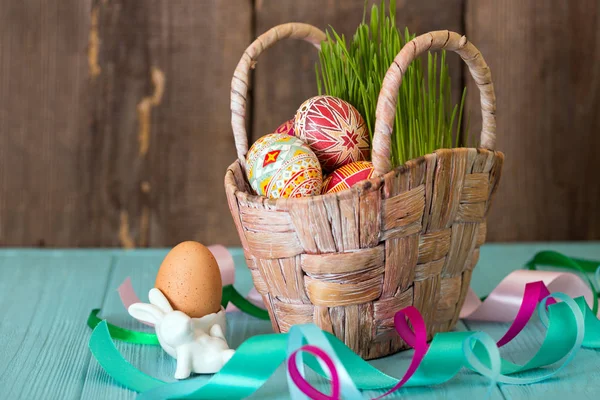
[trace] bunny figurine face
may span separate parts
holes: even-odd
[[[154,288],[149,291],[150,304],[140,303],[132,304],[128,310],[129,314],[139,320],[154,324],[156,332],[160,345],[168,354],[177,359],[176,379],[183,379],[188,377],[191,372],[202,373],[217,373],[225,363],[232,357],[234,350],[229,349],[224,335],[225,321],[224,309],[217,313],[211,314],[201,318],[191,318],[183,312],[173,310],[168,300],[159,289]]]

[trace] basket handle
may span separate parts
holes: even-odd
[[[479,50],[464,37],[454,32],[444,30],[431,32],[418,36],[404,46],[394,59],[384,78],[378,100],[376,111],[376,121],[374,131],[372,157],[376,176],[381,176],[391,170],[390,152],[391,138],[399,89],[405,72],[412,61],[424,52],[442,49],[451,50],[457,53],[465,62],[479,89],[483,123],[480,138],[481,147],[492,150],[495,146],[496,133],[496,120],[495,116],[496,100],[490,70]]]
[[[232,114],[231,121],[235,142],[238,158],[245,170],[245,156],[248,150],[248,138],[245,125],[246,107],[246,99],[248,87],[249,75],[249,70],[254,68],[257,59],[260,54],[278,41],[288,38],[293,39],[301,39],[313,44],[315,47],[320,48],[320,43],[326,39],[325,33],[319,29],[311,25],[302,23],[286,23],[272,28],[257,38],[245,51],[236,68],[232,79],[231,88],[231,110]]]

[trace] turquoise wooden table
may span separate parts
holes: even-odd
[[[92,357],[87,346],[90,335],[86,320],[91,309],[102,307],[102,317],[117,325],[132,329],[144,330],[148,328],[131,319],[121,305],[116,288],[129,275],[138,294],[145,299],[166,250],[29,250],[7,249],[0,252],[0,399],[133,399],[137,394],[122,387],[110,378]],[[492,392],[491,399],[597,399],[600,395],[600,351],[581,349],[571,364],[555,378],[535,385],[521,386],[498,385]],[[486,295],[511,271],[519,268],[539,250],[552,249],[576,257],[600,260],[600,242],[573,244],[547,244],[487,245],[482,248],[480,262],[474,273],[472,285],[478,295]],[[486,379],[465,370],[446,384],[433,387],[404,389],[389,398],[409,397],[417,399],[447,399],[484,398],[487,390]],[[135,366],[146,373],[167,381],[173,381],[175,363],[158,347],[117,343],[118,350]],[[503,357],[515,362],[523,362],[533,355],[543,339],[544,327],[535,319],[521,335],[502,350]],[[234,349],[249,336],[271,332],[270,323],[238,312],[228,314],[228,341]],[[284,368],[280,367],[275,374],[252,398],[259,399],[288,399]],[[389,374],[400,377],[407,368],[412,353],[405,352],[372,362],[374,366]],[[499,339],[507,328],[507,324],[460,321],[456,330],[482,330]],[[236,288],[246,294],[252,285],[241,251],[234,250],[236,262]],[[318,377],[312,377],[318,387],[325,391],[325,382]],[[367,398],[377,396],[378,392],[369,392]],[[528,376],[541,372],[530,371]]]

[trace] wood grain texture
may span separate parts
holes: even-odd
[[[171,245],[189,239],[207,242],[238,243],[228,209],[222,182],[225,170],[235,153],[230,131],[227,90],[235,64],[250,38],[251,1],[229,2],[157,1],[129,1],[95,2],[92,14],[98,10],[98,34],[100,41],[98,61],[100,72],[93,80],[92,134],[94,138],[94,157],[90,164],[95,195],[89,199],[92,204],[91,222],[99,242],[106,245],[137,246]]]
[[[318,59],[318,53],[306,43],[298,43],[286,42],[275,46],[261,56],[254,74],[253,94],[254,102],[252,139],[254,140],[273,131],[283,122],[293,117],[300,104],[308,98],[318,94],[315,77],[315,63]],[[324,30],[330,25],[339,33],[351,37],[362,20],[364,1],[332,0],[328,1],[314,0],[299,1],[291,0],[256,0],[255,5],[255,37],[278,24],[295,21],[308,23]],[[401,0],[397,2],[397,25],[403,29],[406,25],[411,32],[419,34],[432,30],[447,29],[462,32],[462,0],[424,0],[417,2]],[[453,94],[458,100],[461,84],[461,67],[458,57],[449,54],[448,58],[454,90]],[[380,0],[368,0],[369,8],[374,3],[380,4]]]
[[[88,344],[90,329],[84,324],[91,309],[101,307],[108,287],[108,279],[112,266],[112,256],[109,252],[88,251],[64,253],[46,252],[8,252],[0,254],[0,306],[3,311],[0,326],[0,377],[1,398],[9,399],[79,399],[90,359]]]
[[[240,244],[229,215],[222,187],[224,169],[235,157],[229,119],[228,97],[231,74],[244,49],[255,36],[280,23],[291,21],[309,22],[323,29],[330,25],[349,36],[362,18],[363,1],[240,0],[233,2],[142,0],[127,1],[65,0],[55,4],[40,0],[5,1],[0,9],[0,245],[53,246],[113,246],[132,247],[170,245],[185,239]],[[600,187],[596,173],[600,168],[600,159],[593,153],[600,145],[600,113],[600,6],[596,0],[532,2],[512,0],[426,0],[418,2],[397,1],[397,25],[418,33],[445,28],[465,34],[482,52],[491,68],[497,93],[498,148],[507,154],[503,180],[489,218],[489,241],[600,239]],[[318,53],[308,44],[290,41],[274,46],[260,58],[250,90],[252,139],[269,132],[294,113],[299,103],[316,93],[314,66]],[[478,132],[480,125],[478,92],[464,67],[452,53],[449,58],[455,100],[464,81],[469,83],[468,113],[471,117],[471,132]],[[456,215],[469,221],[481,221],[483,194],[464,191]],[[349,238],[348,248],[354,248],[355,238]],[[366,233],[360,242],[374,240]]]
[[[110,275],[100,317],[106,319],[119,326],[136,330],[150,332],[151,328],[136,321],[130,317],[120,301],[116,288],[129,276],[136,292],[142,301],[147,301],[148,288],[152,287],[161,262],[167,252],[153,250],[144,254],[136,253],[123,254],[119,253],[115,256],[114,269]],[[125,358],[134,365],[146,365],[145,372],[164,381],[174,381],[172,376],[175,366],[174,361],[160,348],[153,346],[144,346],[143,352],[140,346],[121,342],[114,342],[118,349]],[[136,392],[124,390],[109,377],[92,356],[85,371],[86,378],[81,391],[81,398],[92,399],[135,399]]]
[[[82,186],[88,177],[84,172],[92,150],[90,136],[86,134],[87,72],[88,68],[86,52],[90,20],[90,0],[70,0],[55,2],[40,0],[3,1],[0,7],[0,246],[74,246],[90,244],[87,222],[88,206]]]
[[[495,241],[569,240],[600,239],[600,186],[597,174],[600,169],[600,159],[596,153],[600,145],[600,68],[600,5],[597,0],[570,2],[555,1],[537,2],[513,0],[496,1],[492,0],[472,1],[466,3],[466,30],[468,38],[479,47],[490,67],[497,91],[498,149],[506,154],[502,181],[488,219],[488,240]],[[472,132],[478,132],[480,126],[479,107],[474,84],[469,77],[469,95],[468,108],[472,118]]]

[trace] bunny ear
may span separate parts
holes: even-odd
[[[161,309],[164,313],[168,313],[174,311],[168,300],[162,292],[157,288],[152,288],[149,292],[149,299],[150,303],[156,306]]]
[[[163,318],[164,314],[157,306],[151,304],[139,303],[133,303],[128,309],[129,314],[134,318],[138,320],[156,325]]]

